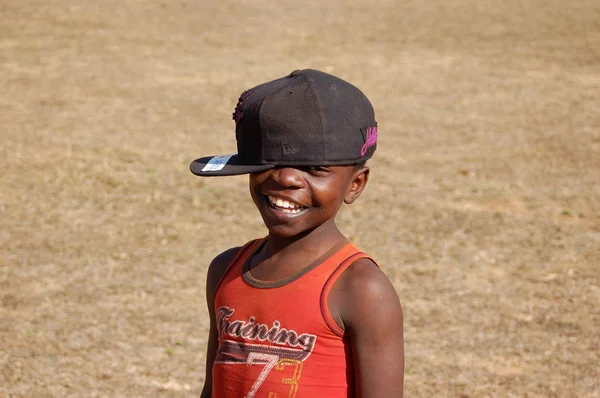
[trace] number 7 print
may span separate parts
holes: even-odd
[[[254,352],[250,352],[248,355],[246,364],[250,365],[255,364],[266,364],[256,380],[251,389],[245,397],[246,398],[253,398],[259,388],[275,365],[276,365],[279,360],[279,356],[271,354],[262,353]]]
[[[274,367],[279,371],[283,371],[286,366],[295,365],[293,376],[289,378],[283,378],[282,383],[291,385],[288,398],[293,398],[296,396],[298,388],[298,381],[302,372],[302,362],[298,360],[288,359],[280,359],[277,355],[261,353],[251,352],[248,356],[246,363],[249,365],[256,364],[264,364],[265,365],[251,389],[244,398],[253,398],[257,391],[273,368]],[[267,398],[277,398],[277,393],[270,392]]]
[[[257,392],[274,367],[278,371],[284,371],[286,367],[294,365],[294,371],[292,377],[285,377],[281,379],[281,383],[289,385],[290,389],[287,395],[288,398],[295,398],[299,386],[298,382],[302,373],[303,362],[311,353],[311,351],[246,343],[227,340],[220,341],[215,363],[244,365],[248,366],[255,365],[264,365],[258,377],[253,384],[249,392],[243,398],[254,398]],[[275,392],[269,392],[268,398],[277,398],[278,394]]]

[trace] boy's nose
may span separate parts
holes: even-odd
[[[303,180],[298,169],[290,167],[280,167],[275,169],[272,173],[272,178],[280,185],[284,187],[299,188],[303,186]]]

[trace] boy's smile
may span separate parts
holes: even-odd
[[[343,202],[351,203],[359,195],[366,180],[365,173],[369,174],[367,169],[363,168],[359,170],[353,166],[329,166],[327,167],[281,167],[251,174],[249,180],[251,195],[270,233],[276,235],[284,237],[291,237],[306,231],[312,230],[328,222],[333,220]],[[357,186],[357,177],[359,181]]]
[[[278,196],[267,196],[268,201],[272,208],[279,211],[283,212],[284,214],[297,215],[306,210],[307,210],[307,207],[303,206],[292,201],[290,201],[285,198]]]

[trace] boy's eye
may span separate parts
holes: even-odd
[[[325,172],[329,170],[325,167],[319,166],[308,166],[310,167],[306,167],[307,171],[312,172]]]

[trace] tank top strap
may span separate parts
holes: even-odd
[[[218,282],[215,290],[215,294],[217,293],[222,283],[228,276],[228,275],[238,264],[240,269],[243,264],[245,263],[249,256],[253,254],[257,247],[263,243],[266,238],[260,238],[262,239],[257,239],[247,242],[237,253],[234,257],[232,261],[228,264],[225,271],[221,277]]]
[[[340,337],[343,337],[345,333],[343,329],[339,326],[330,313],[327,302],[328,296],[334,284],[345,270],[353,263],[359,259],[364,258],[370,259],[378,268],[379,266],[372,257],[362,252],[351,243],[350,243],[337,253],[336,252],[336,257],[338,257],[337,266],[330,275],[323,287],[320,299],[320,303],[322,315],[328,327],[336,334]]]

